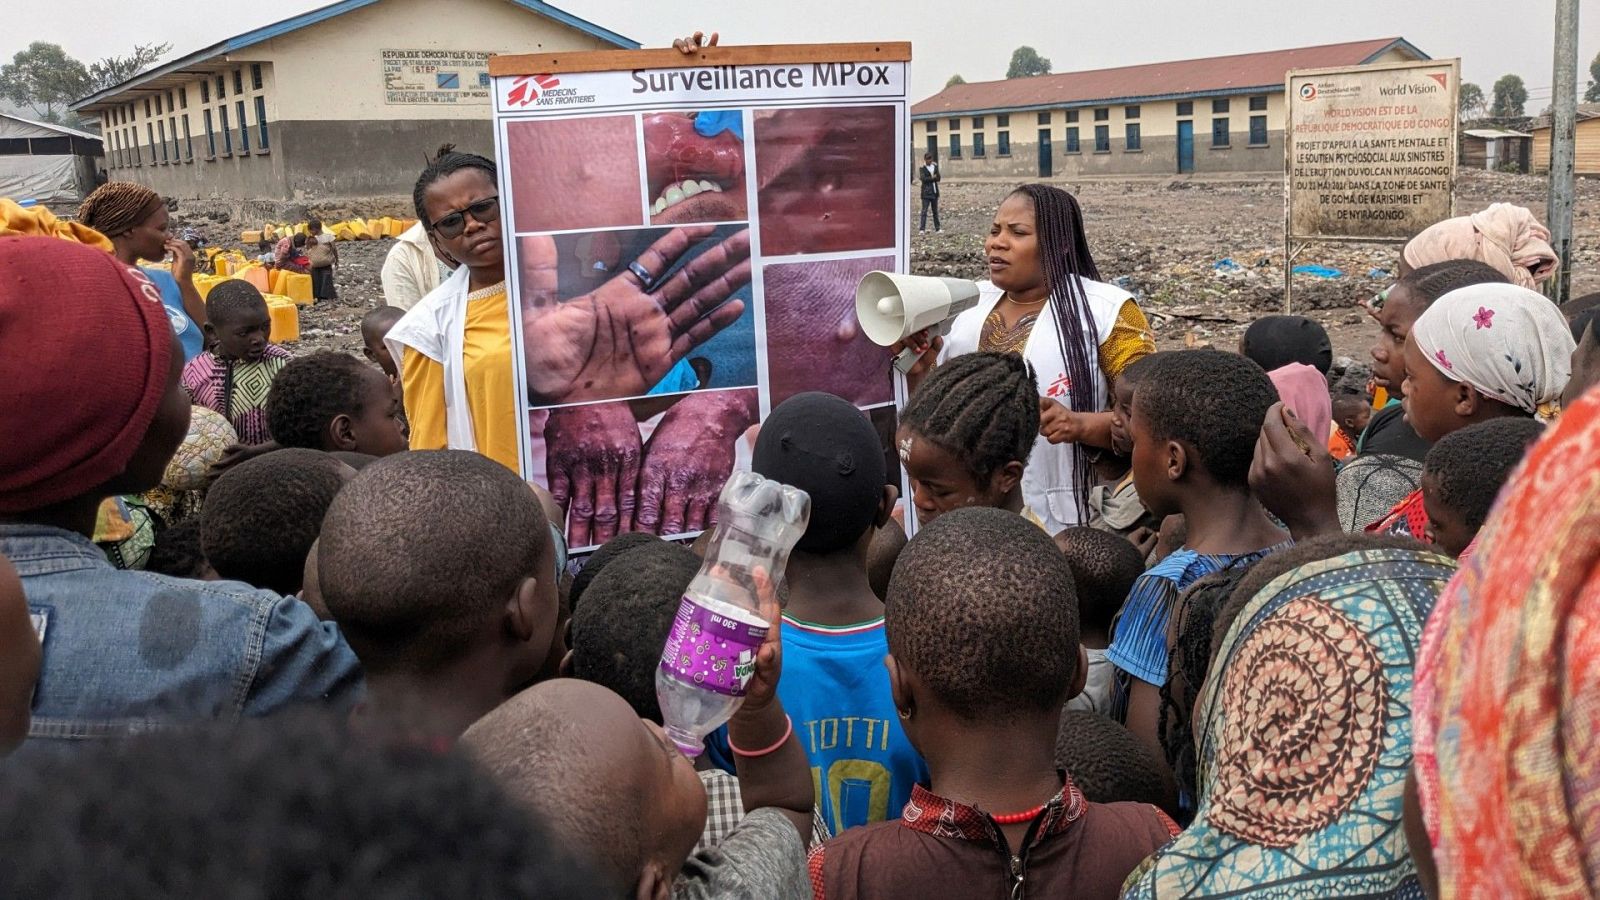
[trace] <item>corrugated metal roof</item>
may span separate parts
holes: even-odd
[[[1531,134],[1512,130],[1494,129],[1467,129],[1462,132],[1467,136],[1486,139],[1494,139],[1514,137],[1521,138],[1529,138]]]
[[[35,120],[12,114],[0,113],[0,118],[9,119],[42,129],[97,142],[101,142],[103,138],[99,135],[51,123]]]
[[[983,112],[1237,93],[1246,90],[1282,90],[1287,70],[1363,64],[1397,46],[1422,59],[1430,58],[1401,37],[1300,48],[955,85],[912,106],[913,117],[933,117],[953,113]]]
[[[1580,122],[1600,117],[1600,103],[1579,103],[1576,108],[1575,121]],[[1551,127],[1551,118],[1549,114],[1543,114],[1536,119],[1531,126],[1531,130],[1543,130]]]

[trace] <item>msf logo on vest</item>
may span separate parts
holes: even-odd
[[[531,76],[521,76],[513,84],[507,95],[507,104],[511,106],[527,106],[536,102],[548,91],[559,86],[559,78],[548,74]]]

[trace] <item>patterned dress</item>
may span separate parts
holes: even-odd
[[[265,404],[273,381],[290,359],[290,354],[278,345],[268,344],[261,359],[254,362],[220,358],[210,351],[202,353],[187,364],[183,370],[182,384],[194,403],[204,406],[222,415],[234,427],[240,441],[247,444],[259,444],[272,440],[266,421]]]

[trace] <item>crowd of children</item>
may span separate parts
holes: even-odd
[[[384,339],[404,313],[380,307],[361,322],[365,354],[291,354],[269,342],[265,301],[244,281],[219,283],[198,310],[185,290],[130,266],[165,245],[166,213],[140,191],[111,187],[87,212],[110,236],[0,238],[0,640],[0,895],[628,896],[658,898],[1389,896],[1584,896],[1600,890],[1588,857],[1600,842],[1592,688],[1600,679],[1594,566],[1600,559],[1600,361],[1596,297],[1559,308],[1529,288],[1552,273],[1523,216],[1496,205],[1473,228],[1521,227],[1517,253],[1486,252],[1450,222],[1408,244],[1397,282],[1367,307],[1379,329],[1370,384],[1336,372],[1327,332],[1305,317],[1268,316],[1248,328],[1236,352],[1208,349],[1136,354],[1106,385],[1108,447],[1081,452],[1094,477],[1080,525],[1045,532],[1062,510],[1030,509],[1023,478],[1050,423],[1034,367],[1019,353],[982,349],[950,356],[919,380],[893,436],[910,494],[901,498],[878,428],[843,398],[803,392],[774,407],[756,433],[751,468],[810,497],[810,518],[783,570],[755,579],[774,616],[742,705],[691,760],[665,734],[654,682],[662,648],[700,561],[696,548],[626,532],[569,566],[559,504],[490,456],[465,450],[411,451],[395,359]]]

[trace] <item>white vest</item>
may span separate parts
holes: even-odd
[[[440,364],[443,369],[448,449],[477,451],[464,374],[464,329],[470,271],[465,265],[458,267],[445,281],[423,298],[402,317],[385,336],[385,343],[398,366],[404,368],[404,349],[409,348]]]

